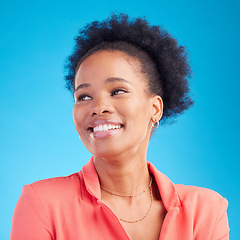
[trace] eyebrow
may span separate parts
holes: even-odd
[[[116,77],[110,77],[112,78],[107,78],[105,81],[105,83],[120,82],[124,82],[129,84],[130,85],[132,84],[128,81],[122,78]],[[79,89],[91,87],[91,84],[89,83],[85,83],[78,85],[78,87],[73,91],[75,92]]]
[[[74,91],[75,93],[78,89],[90,87],[92,85],[88,83],[82,83],[84,84],[80,84]]]
[[[122,78],[116,77],[110,77],[112,78],[107,78],[105,82],[107,83],[116,82],[118,81],[127,83],[131,85],[130,82]]]

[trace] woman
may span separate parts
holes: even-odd
[[[189,89],[187,79],[190,75],[190,68],[187,62],[187,55],[183,47],[177,45],[177,41],[166,32],[157,26],[149,26],[146,20],[142,19],[129,20],[126,14],[112,16],[103,22],[94,22],[88,25],[80,33],[76,40],[76,47],[68,63],[67,88],[74,93],[75,104],[73,110],[73,117],[76,129],[83,143],[93,156],[80,172],[66,177],[44,180],[25,186],[14,212],[11,235],[11,240],[22,239],[40,240],[103,239],[162,239],[181,239],[185,240],[196,239],[229,239],[229,231],[226,211],[227,207],[227,201],[215,192],[207,189],[173,184],[170,180],[147,161],[146,157],[149,140],[153,132],[158,126],[160,121],[165,123],[190,107],[193,103],[188,95]]]

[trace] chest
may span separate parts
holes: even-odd
[[[154,201],[151,211],[150,211],[148,216],[142,221],[135,223],[128,223],[122,222],[123,227],[130,237],[131,240],[147,240],[145,239],[152,240],[159,240],[159,238],[163,223],[165,215],[166,215],[166,211],[161,201]]]

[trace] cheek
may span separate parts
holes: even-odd
[[[84,118],[83,117],[82,111],[80,110],[78,106],[75,105],[73,108],[72,114],[73,116],[73,120],[77,131],[79,132],[81,124],[82,124]]]
[[[72,111],[73,120],[76,126],[77,118],[77,108],[75,104]]]
[[[151,110],[147,101],[141,101],[137,100],[139,101],[133,101],[128,107],[128,116],[130,116],[129,120],[131,120],[131,124],[135,124],[134,127],[137,128],[144,130],[145,128],[147,129],[151,120]]]

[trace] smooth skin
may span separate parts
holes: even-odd
[[[105,50],[93,54],[83,61],[76,74],[75,81],[75,104],[73,110],[73,117],[76,129],[84,145],[94,156],[94,162],[96,170],[98,174],[101,186],[113,192],[125,195],[137,194],[143,191],[149,185],[150,177],[147,166],[147,162],[146,158],[148,145],[152,129],[152,123],[160,120],[163,112],[163,103],[160,96],[149,94],[147,86],[147,76],[141,72],[141,65],[138,60],[120,51],[115,51]],[[161,228],[166,211],[162,203],[158,189],[154,181],[153,184],[153,205],[149,213],[145,219],[136,223],[129,223],[121,222],[124,228],[132,239],[151,239],[155,240],[159,238]],[[102,199],[115,213],[120,218],[128,220],[136,220],[144,216],[148,209],[151,202],[150,191],[147,192],[137,197],[129,198],[117,197],[102,190]],[[117,129],[111,129],[105,132],[93,132],[93,128],[104,124],[111,124],[121,127]]]

